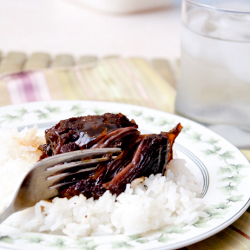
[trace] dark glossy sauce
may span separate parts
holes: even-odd
[[[113,160],[110,156],[110,161],[104,163],[98,164],[96,169],[82,174],[78,174],[65,178],[64,183],[74,182],[74,184],[65,185],[60,191],[62,197],[71,197],[75,195],[83,194],[87,197],[93,197],[97,200],[107,189],[113,194],[119,194],[126,189],[126,184],[141,176],[148,176],[151,174],[164,173],[166,164],[172,159],[172,145],[183,127],[179,124],[171,131],[158,134],[143,135],[137,130],[138,126],[133,120],[129,121],[127,117],[120,113],[116,114],[107,113],[101,116],[89,116],[75,117],[61,121],[53,127],[45,131],[46,144],[39,146],[43,153],[42,158],[61,153],[87,148],[120,147],[122,152]]]

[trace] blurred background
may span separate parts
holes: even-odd
[[[77,57],[83,55],[92,55],[103,56],[112,55],[131,56],[148,58],[157,57],[172,59],[180,58],[180,32],[181,0],[144,0],[145,6],[140,9],[140,3],[136,6],[126,6],[129,8],[124,8],[124,2],[131,3],[128,1],[122,0],[116,1],[116,6],[112,6],[112,0],[106,0],[106,3],[111,3],[109,10],[108,4],[101,6],[92,6],[90,0],[0,0],[0,50],[2,55],[11,51],[20,51],[26,53],[45,52],[51,55],[66,53]]]

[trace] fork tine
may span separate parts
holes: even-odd
[[[53,191],[54,190],[66,185],[70,184],[74,184],[78,181],[74,180],[76,181],[65,182],[51,185],[49,188],[49,190]]]
[[[69,182],[61,182],[64,178],[69,176],[72,175],[85,172],[88,171],[94,170],[98,167],[94,166],[96,167],[92,167],[85,169],[81,169],[75,172],[71,173],[64,173],[49,177],[48,178],[50,179],[47,179],[49,183],[49,189],[52,189],[61,187],[68,184],[72,184],[77,182],[80,180],[73,180]]]
[[[84,167],[90,165],[98,163],[100,163],[108,161],[111,159],[115,159],[117,157],[113,156],[111,158],[109,157],[96,158],[87,160],[75,161],[62,164],[59,164],[52,167],[47,168],[48,177],[53,177],[52,175],[56,174],[68,169],[80,166]],[[87,169],[86,167],[85,169]]]
[[[94,149],[87,149],[74,151],[60,154],[49,157],[42,160],[36,163],[33,168],[39,168],[40,171],[46,171],[49,167],[57,165],[63,163],[67,161],[68,162],[83,158],[84,158],[101,155],[104,154],[110,154],[119,152],[122,150],[119,148],[98,148]]]
[[[51,183],[50,187],[51,186],[55,183],[56,183],[60,180],[68,176],[73,175],[79,173],[88,172],[96,169],[98,167],[97,166],[91,167],[78,170],[74,172],[70,172],[69,174],[69,172],[58,174],[51,176],[47,177],[48,182],[52,182]]]
[[[57,174],[64,171],[64,170],[68,170],[72,168],[80,166],[84,167],[85,171],[89,171],[87,167],[86,166],[99,163],[105,162],[110,160],[111,159],[115,159],[116,157],[112,156],[114,157],[106,157],[90,159],[78,161],[71,162],[57,165],[47,168],[46,174],[47,172],[49,179],[50,177],[53,178],[55,173],[57,176]]]
[[[47,172],[47,179],[49,183],[46,183],[50,186],[56,183],[62,179],[68,176],[73,175],[78,173],[87,172],[94,170],[98,167],[97,166],[87,167],[81,169],[76,171],[70,172],[68,172],[60,173],[64,170],[69,170],[72,168],[79,166],[83,166],[90,165],[92,164],[105,162],[110,160],[111,159],[108,157],[102,157],[104,158],[89,159],[91,160],[73,162],[62,164],[64,165],[57,165],[54,167],[49,168]],[[115,159],[115,157],[110,158],[112,159]]]

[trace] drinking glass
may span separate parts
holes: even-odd
[[[250,147],[250,0],[183,0],[182,7],[182,25],[181,48],[181,78],[177,88],[177,94],[175,106],[177,114],[190,118],[206,125],[223,135],[237,146],[243,148]]]

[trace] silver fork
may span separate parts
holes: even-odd
[[[94,149],[89,149],[81,150],[60,154],[46,158],[36,163],[25,176],[22,181],[14,195],[12,200],[0,213],[0,224],[13,213],[35,205],[38,201],[55,197],[59,194],[58,188],[66,183],[53,185],[65,177],[72,174],[89,171],[96,169],[96,166],[92,167],[85,167],[95,163],[105,162],[110,160],[110,157],[106,157],[89,159],[83,160],[85,158],[96,156],[104,154],[111,154],[116,153],[122,150],[119,148],[98,148]],[[86,166],[75,172],[71,173],[59,173],[62,171],[66,171],[73,167],[77,166]],[[71,162],[80,159],[81,161]]]

